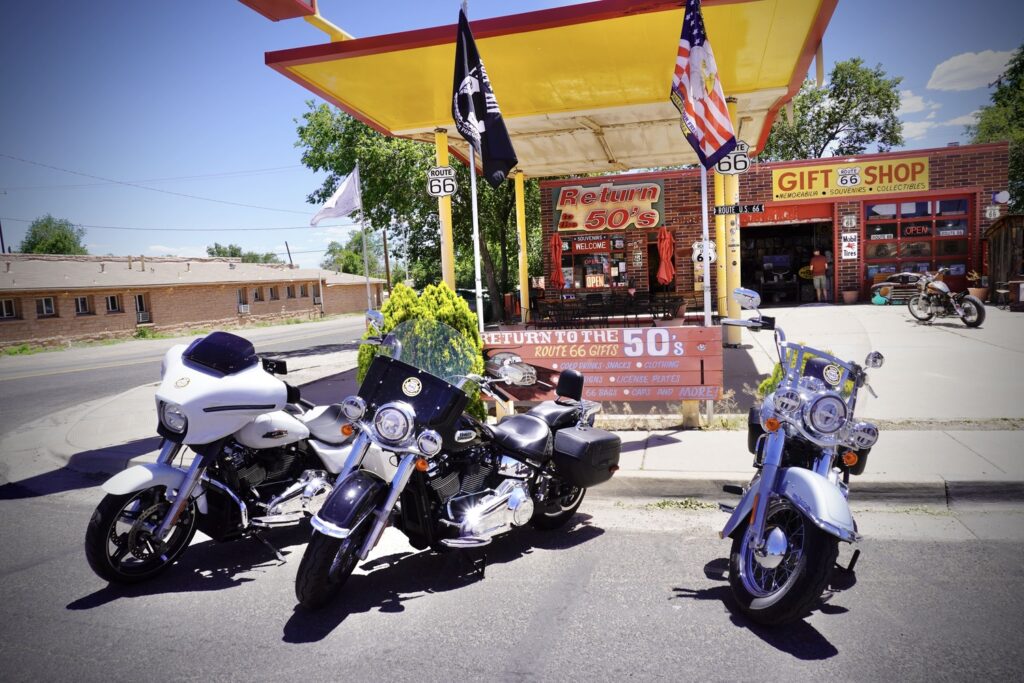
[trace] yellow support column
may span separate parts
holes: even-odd
[[[528,317],[530,304],[526,224],[525,205],[525,177],[522,171],[515,171],[515,180],[516,219],[519,244],[519,279],[520,287],[521,319],[524,324],[528,322]]]
[[[455,289],[455,272],[452,227],[451,195],[438,197],[438,208],[441,231],[441,261],[443,282],[453,290]],[[446,129],[440,128],[434,130],[435,136],[436,160],[438,166],[443,167],[449,166],[448,138]]]
[[[726,220],[726,243],[727,243],[725,264],[726,270],[727,292],[731,292],[736,288],[741,286],[740,243],[740,220],[738,214],[730,214]],[[734,174],[725,176],[724,187],[726,204],[739,204],[739,175]],[[741,338],[741,327],[726,326],[724,343],[728,346],[739,346]],[[741,318],[741,308],[732,296],[727,296],[727,309],[729,318]],[[726,101],[734,130],[738,130],[735,99],[730,97]]]
[[[715,262],[717,311],[720,316],[725,316],[728,304],[728,290],[726,261],[727,257],[726,222],[724,215],[715,215],[716,264]],[[714,206],[725,206],[725,197],[724,180],[726,176],[716,171],[714,175]]]

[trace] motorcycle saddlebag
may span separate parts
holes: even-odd
[[[609,480],[618,466],[621,448],[621,440],[617,435],[601,429],[593,428],[580,429],[572,427],[557,431],[554,439],[553,460],[561,476],[572,485],[587,488],[595,486]]]

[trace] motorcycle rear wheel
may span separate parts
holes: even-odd
[[[322,608],[336,596],[352,573],[359,559],[358,553],[365,539],[367,525],[363,524],[344,539],[331,537],[314,531],[304,553],[297,572],[295,590],[298,601],[304,608],[313,610]]]
[[[164,496],[165,487],[157,486],[127,494],[105,496],[92,515],[85,535],[85,553],[89,565],[99,577],[113,583],[131,584],[147,580],[166,570],[189,545],[196,531],[196,513],[194,500],[188,503],[164,544],[153,541],[152,533],[163,519],[171,504]]]
[[[961,307],[964,313],[960,318],[967,327],[978,327],[984,322],[986,313],[984,305],[980,300],[972,295],[966,295],[960,303]]]
[[[930,309],[926,301],[923,308],[921,295],[914,295],[908,302],[908,309],[912,317],[920,321],[925,322],[932,320],[935,315]]]
[[[806,613],[823,592],[829,579],[838,554],[838,542],[836,538],[819,529],[798,511],[788,500],[782,499],[770,503],[766,513],[766,533],[777,527],[785,532],[788,546],[780,564],[775,569],[766,569],[758,564],[746,538],[747,522],[736,530],[730,554],[729,582],[734,597],[742,612],[753,621],[768,625],[782,624],[799,618]]]
[[[540,530],[555,530],[561,528],[573,517],[580,506],[586,493],[587,489],[582,487],[572,487],[570,491],[553,503],[554,509],[545,512],[538,508],[531,520],[531,525]]]

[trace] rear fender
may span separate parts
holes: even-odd
[[[106,493],[114,495],[123,495],[140,491],[157,486],[162,486],[169,490],[178,490],[187,475],[185,471],[167,464],[157,463],[142,463],[126,469],[104,482],[101,488]],[[206,514],[207,508],[204,485],[200,482],[193,490],[193,496],[200,512]]]
[[[346,538],[359,523],[365,520],[386,497],[390,486],[380,479],[362,470],[356,470],[337,483],[318,513],[311,521],[314,528],[326,535],[336,538]]]

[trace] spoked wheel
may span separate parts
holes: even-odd
[[[314,531],[306,548],[297,572],[295,589],[297,599],[302,606],[308,609],[317,609],[323,607],[336,596],[353,571],[359,559],[358,554],[365,539],[369,525],[364,523],[344,539],[331,537]]]
[[[908,309],[911,315],[916,319],[923,322],[929,321],[935,316],[930,310],[928,302],[920,295],[914,295],[908,302]]]
[[[838,542],[836,538],[819,529],[808,520],[787,500],[782,499],[769,504],[765,528],[768,552],[766,556],[758,556],[748,542],[746,523],[737,531],[731,548],[729,582],[734,596],[741,610],[754,621],[764,624],[781,624],[801,617],[819,597],[825,589],[838,553]]]
[[[977,298],[972,295],[966,295],[960,303],[963,313],[961,319],[967,327],[978,327],[985,321],[985,308],[983,303]]]
[[[190,543],[196,530],[195,502],[189,501],[165,542],[161,542],[153,535],[172,504],[165,498],[165,487],[159,486],[123,495],[106,495],[93,513],[88,526],[85,541],[86,558],[95,573],[106,581],[121,583],[136,583],[152,578],[170,566]]]
[[[577,511],[585,495],[587,489],[582,487],[567,486],[562,496],[555,501],[550,507],[538,510],[531,519],[531,523],[535,528],[543,530],[555,530],[565,525]]]

